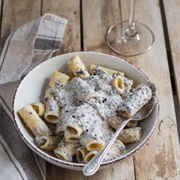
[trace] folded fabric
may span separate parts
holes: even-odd
[[[0,175],[0,179],[31,179],[36,180],[45,179],[46,175],[46,164],[44,160],[43,160],[29,149],[20,137],[12,121],[13,116],[12,113],[12,106],[14,94],[17,87],[21,80],[33,67],[49,58],[54,52],[58,50],[61,44],[64,32],[67,22],[67,20],[52,14],[46,14],[28,23],[27,23],[11,33],[0,41],[0,114]]]

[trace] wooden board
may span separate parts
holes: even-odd
[[[167,1],[163,0],[163,2],[165,14],[167,29],[169,43],[168,48],[167,50],[170,56],[170,60],[172,64],[173,65],[172,70],[174,74],[171,76],[174,76],[175,90],[174,98],[176,107],[176,114],[178,123],[179,133],[179,140],[180,138],[180,58],[179,60],[180,56],[180,2],[179,0]]]
[[[157,0],[147,1],[144,5],[143,0],[138,0],[140,1],[136,1],[136,8],[135,19],[149,26],[152,30],[154,32],[156,41],[153,48],[148,52],[140,56],[129,58],[127,58],[131,63],[135,65],[139,68],[155,83],[157,88],[160,105],[160,109],[159,124],[153,136],[145,147],[140,150],[134,157],[134,161],[136,176],[137,179],[178,179],[179,167],[179,143],[177,135],[177,126],[172,92],[171,85],[166,49],[163,32],[163,28],[161,20],[161,15],[160,8],[159,4]]]
[[[109,54],[122,58],[139,68],[156,84],[160,103],[160,110],[159,123],[154,134],[148,143],[133,157],[126,159],[125,161],[116,163],[110,168],[99,171],[88,179],[91,180],[115,180],[124,179],[131,180],[135,179],[139,180],[150,179],[178,179],[180,159],[179,144],[177,133],[177,126],[171,85],[169,68],[167,56],[167,51],[164,38],[164,32],[161,17],[160,5],[158,0],[147,1],[141,0],[136,1],[135,15],[135,19],[149,26],[155,34],[156,41],[154,47],[148,52],[142,55],[133,57],[123,57],[111,51],[107,46],[105,40],[105,36],[108,28],[115,23],[129,18],[129,11],[130,1],[118,0],[108,1],[110,0],[83,0],[79,1],[75,0],[50,0],[40,0],[32,1],[26,0],[22,1],[18,0],[4,0],[1,27],[1,37],[23,24],[37,17],[42,14],[49,12],[68,19],[68,24],[65,33],[60,51],[55,54],[60,54],[68,52],[84,50],[89,51],[103,52]],[[171,28],[175,22],[179,22],[178,11],[178,0],[171,2],[164,1],[165,13],[167,22],[173,63],[177,86],[179,93],[179,45],[176,39],[178,39],[180,34],[178,28]],[[54,180],[58,179],[67,180],[84,180],[85,178],[81,172],[72,171],[55,166],[47,162],[47,180]],[[1,6],[2,0],[0,1]]]
[[[136,8],[135,19],[148,25],[156,35],[156,42],[152,50],[142,55],[130,58],[126,57],[123,58],[139,68],[156,84],[161,107],[161,113],[159,119],[159,125],[149,143],[140,151],[134,157],[134,162],[130,160],[129,164],[130,170],[132,166],[134,166],[137,179],[154,179],[158,178],[162,179],[167,178],[177,178],[179,159],[178,161],[179,153],[178,149],[179,145],[177,135],[177,127],[174,106],[171,86],[170,77],[163,33],[163,29],[161,20],[160,7],[157,0],[148,1],[138,0],[140,1],[136,1]],[[121,19],[126,20],[129,16],[129,3],[126,1],[121,1],[121,9],[118,14],[116,10],[118,2],[116,1],[111,2],[103,0],[98,2],[94,1],[88,2],[83,0],[84,16],[84,49],[87,50],[98,51],[113,54],[114,53],[107,48],[103,37],[104,37],[107,27],[111,24],[116,23]],[[120,172],[124,172],[118,175],[120,179],[128,179],[125,175],[125,167],[122,163]],[[96,8],[98,10],[95,15],[86,10],[85,5],[90,9]],[[103,7],[106,11],[106,18],[102,16]],[[134,176],[133,171],[130,171],[128,175]],[[106,177],[112,178],[109,171]],[[122,57],[117,54],[114,55],[122,58]],[[121,18],[119,16],[119,14],[123,14]],[[89,22],[92,18],[94,21]],[[174,169],[170,166],[173,164]],[[94,32],[96,32],[96,36],[94,36]]]
[[[166,22],[168,30],[168,34],[170,43],[170,49],[167,50],[170,51],[171,51],[173,64],[174,66],[174,70],[176,78],[177,88],[178,93],[180,93],[180,63],[179,59],[180,55],[180,11],[179,9],[180,5],[180,1],[176,0],[168,2],[168,1],[163,0],[163,3],[166,17]]]
[[[49,0],[43,0],[43,3],[42,14],[48,13],[52,13],[61,17],[68,19],[68,23],[64,34],[62,45],[59,52],[55,54],[60,54],[69,52],[80,51],[81,46],[80,31],[80,6],[79,1],[73,0],[65,0],[67,1],[59,0],[52,0],[50,3]]]
[[[40,16],[40,12],[41,0],[32,1],[26,0],[20,1],[22,0],[4,0],[3,3],[3,9],[2,20],[1,37],[5,36],[7,34],[13,30],[17,28],[27,22],[36,18]]]
[[[110,1],[106,0],[102,0],[96,1],[97,0],[92,0],[90,1],[83,1],[83,32],[84,50],[87,51],[105,52],[106,53],[115,55],[115,53],[110,50],[107,46],[105,40],[105,38],[108,28],[115,23],[119,22],[121,20],[120,11],[120,4],[118,0]],[[95,9],[92,12],[91,9]]]

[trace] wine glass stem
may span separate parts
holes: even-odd
[[[126,31],[127,38],[128,37],[135,37],[137,33],[135,27],[135,23],[133,21],[134,17],[135,5],[135,0],[130,0],[130,13],[129,22],[129,26]]]
[[[134,11],[135,11],[135,0],[129,0],[131,1],[130,4],[130,11],[129,24],[129,28],[133,27]]]

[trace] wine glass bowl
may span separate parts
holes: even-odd
[[[140,22],[138,22],[133,20],[134,12],[134,8],[135,0],[131,0],[130,15],[129,20],[123,21],[113,25],[108,29],[106,36],[106,42],[109,47],[115,52],[124,56],[134,56],[142,54],[146,52],[151,49],[155,41],[155,37],[153,33],[150,28],[146,25]]]

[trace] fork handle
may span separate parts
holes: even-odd
[[[127,124],[132,118],[131,118],[129,119],[128,119],[122,122],[122,123],[116,131],[109,141],[102,150],[97,153],[85,166],[83,169],[83,174],[86,176],[90,176],[94,174],[98,169],[102,162],[109,149],[116,139],[119,134]]]

